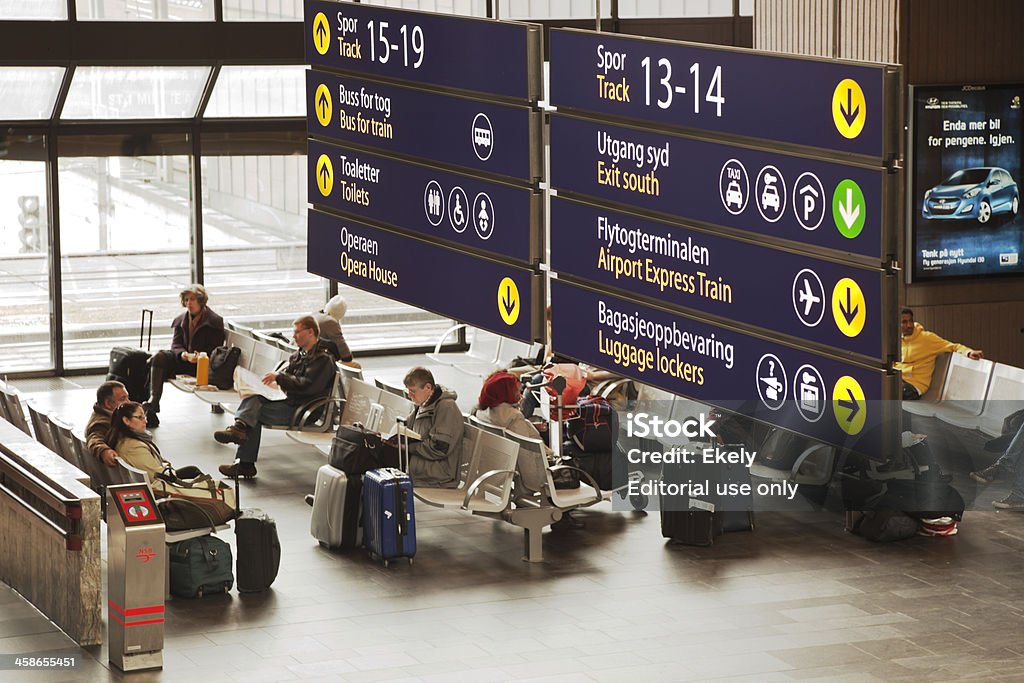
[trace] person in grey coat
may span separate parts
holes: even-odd
[[[411,440],[409,447],[409,474],[416,486],[453,488],[457,486],[464,431],[464,418],[456,403],[456,393],[437,385],[431,372],[423,367],[415,367],[407,373],[403,381],[410,399],[415,406],[407,421],[409,428],[421,435],[421,440]]]
[[[353,359],[353,355],[345,339],[341,329],[340,322],[347,311],[347,303],[343,295],[339,294],[330,299],[321,311],[312,315],[316,320],[320,331],[319,344],[338,361],[350,366],[360,368],[360,364]]]

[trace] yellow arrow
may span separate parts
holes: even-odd
[[[837,381],[832,394],[833,413],[840,428],[845,432],[851,435],[857,434],[863,429],[866,418],[867,406],[863,389],[854,377],[844,376]]]
[[[333,167],[329,156],[323,153],[318,160],[316,168],[316,178],[319,191],[325,197],[329,197],[333,188]]]
[[[836,285],[832,293],[831,306],[834,320],[839,330],[847,337],[856,337],[863,329],[866,318],[866,303],[865,298],[858,284],[850,278],[842,278]]]
[[[500,282],[497,293],[497,304],[499,313],[503,321],[510,326],[515,324],[519,316],[520,310],[520,296],[515,282],[510,278],[506,277]]]
[[[317,119],[322,127],[326,127],[331,123],[333,106],[330,91],[326,84],[320,84],[317,88],[315,94],[314,103]]]
[[[849,139],[856,138],[861,132],[864,126],[866,118],[866,101],[862,90],[858,83],[851,79],[844,79],[836,86],[832,98],[832,114],[834,123],[839,133]]]
[[[320,55],[325,55],[329,49],[330,43],[330,29],[326,15],[323,13],[317,13],[314,19],[312,27],[312,35],[314,46],[317,51]]]

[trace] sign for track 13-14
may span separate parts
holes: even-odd
[[[615,115],[657,123],[788,142],[877,157],[883,155],[883,96],[886,67],[809,59],[730,48],[714,48],[653,39],[631,38],[576,30],[560,29],[550,31],[550,100],[556,107]]]

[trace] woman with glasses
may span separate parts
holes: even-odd
[[[155,480],[155,476],[171,466],[162,456],[150,433],[146,431],[146,412],[140,403],[128,401],[116,408],[111,415],[111,424],[106,441],[117,453],[118,457],[131,467],[145,471],[151,482]],[[176,471],[179,477],[188,478],[200,475],[198,468],[190,466]]]

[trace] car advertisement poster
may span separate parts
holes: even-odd
[[[1024,133],[1024,85],[970,85],[951,87],[915,87],[912,96],[913,122],[912,132],[913,158],[910,207],[912,279],[918,281],[966,277],[1017,275],[1024,273],[1024,218],[1019,211],[1023,186],[1021,139]]]

